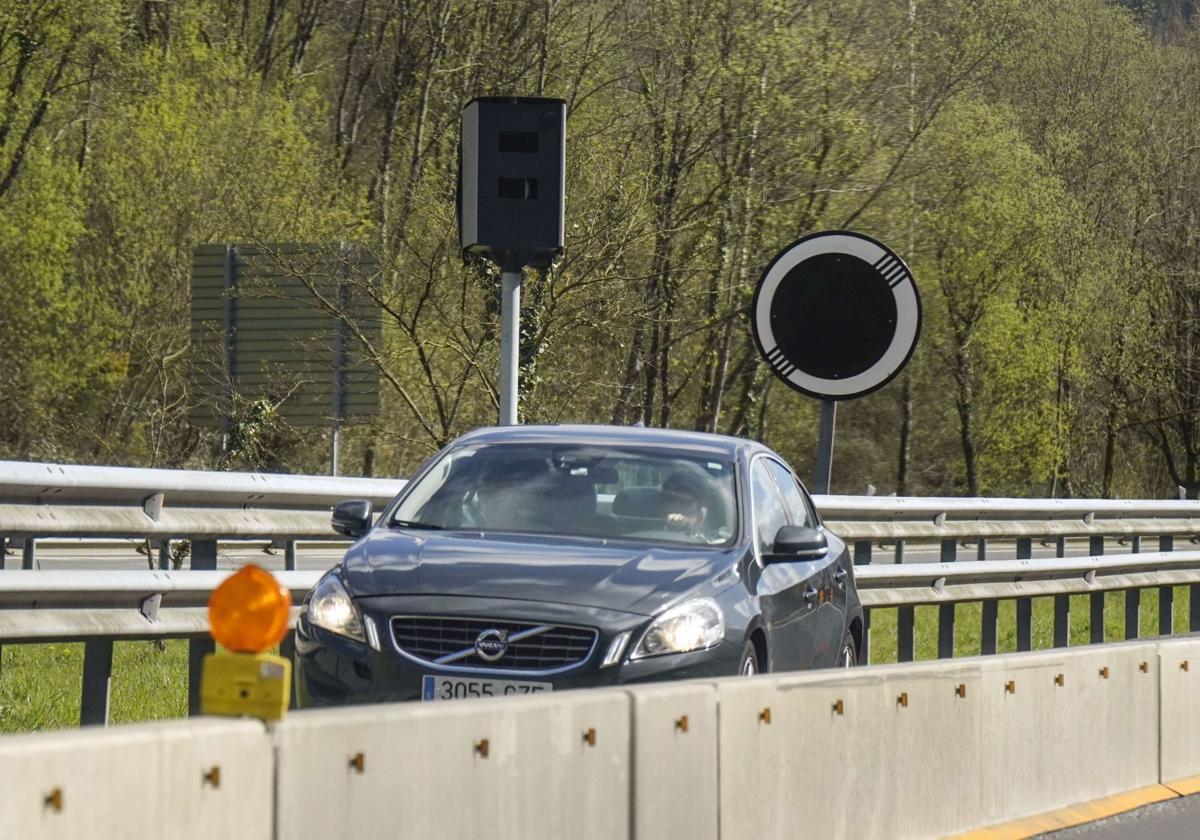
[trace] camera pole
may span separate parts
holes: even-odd
[[[499,425],[518,425],[518,360],[519,348],[521,269],[516,270],[503,270],[502,275],[501,306],[501,335],[499,393]]]

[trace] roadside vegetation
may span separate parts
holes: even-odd
[[[848,0],[790,3],[767,0],[195,0],[0,1],[0,328],[0,458],[323,472],[328,454],[324,430],[291,428],[279,415],[286,388],[241,406],[224,449],[214,432],[188,425],[187,411],[208,397],[198,388],[188,342],[190,256],[199,243],[358,242],[380,259],[381,273],[355,279],[384,307],[383,341],[362,350],[381,375],[382,415],[345,433],[345,473],[403,475],[444,442],[495,417],[498,276],[457,256],[454,199],[459,108],[475,94],[562,96],[569,102],[567,253],[551,272],[526,278],[521,409],[525,421],[641,423],[752,435],[779,449],[806,473],[814,451],[817,405],[776,383],[759,360],[743,316],[758,274],[778,249],[812,230],[853,227],[888,241],[911,263],[923,294],[925,323],[918,353],[900,381],[842,409],[833,486],[839,492],[1155,497],[1200,494],[1200,378],[1193,363],[1200,298],[1200,41],[1185,0]]]

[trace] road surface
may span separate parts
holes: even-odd
[[[1039,835],[1047,840],[1195,840],[1200,836],[1200,794],[1149,805],[1099,821],[1055,832]]]

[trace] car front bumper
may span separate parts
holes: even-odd
[[[423,677],[428,675],[480,680],[492,679],[550,683],[556,690],[705,677],[736,675],[743,647],[742,640],[728,638],[706,650],[629,660],[629,654],[652,619],[645,616],[606,610],[533,602],[457,597],[433,598],[379,597],[358,601],[359,609],[376,623],[381,650],[311,625],[302,615],[295,633],[295,674],[298,705],[302,708],[421,699]],[[390,630],[390,616],[417,614],[435,616],[485,616],[491,619],[584,625],[597,628],[600,634],[589,656],[579,664],[556,673],[501,671],[489,668],[443,668],[413,661],[400,653]],[[628,630],[632,636],[619,662],[606,668],[600,665],[614,637]]]

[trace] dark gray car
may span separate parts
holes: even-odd
[[[863,620],[847,546],[824,528],[806,491],[779,455],[753,441],[699,433],[624,427],[519,426],[479,430],[464,436],[430,460],[374,522],[369,501],[345,502],[334,513],[334,529],[356,539],[341,564],[326,574],[307,597],[296,631],[296,679],[300,706],[417,699],[436,700],[533,692],[643,681],[854,665],[861,649]]]

